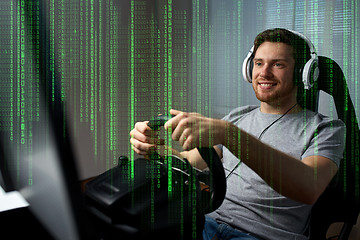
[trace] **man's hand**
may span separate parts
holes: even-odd
[[[211,147],[217,144],[224,142],[225,133],[226,121],[215,119],[205,117],[197,113],[187,113],[172,109],[169,113],[176,116],[166,122],[164,126],[166,130],[172,130],[172,139],[179,142],[184,150],[190,150],[197,147]]]
[[[146,122],[137,122],[135,125],[134,130],[133,128],[130,132],[131,139],[130,137],[130,143],[132,144],[132,148],[137,154],[146,156],[150,154],[156,150],[156,146],[164,144],[164,140],[158,138],[158,131],[154,131],[147,125],[148,121],[144,121]]]

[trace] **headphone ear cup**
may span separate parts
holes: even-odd
[[[303,72],[302,77],[304,80],[304,87],[307,91],[308,90],[312,87],[319,76],[319,72],[318,63],[317,59],[313,59],[315,58],[311,59],[305,64]]]
[[[242,72],[243,78],[244,80],[250,83],[252,82],[252,78],[253,60],[253,48],[255,47],[252,47],[246,57],[243,62],[242,68]]]
[[[247,81],[250,83],[252,83],[252,78],[253,62],[253,57],[251,57],[250,59],[249,57],[248,66],[248,70],[247,68],[248,73],[248,77]]]
[[[318,79],[320,72],[319,68],[318,67],[318,61],[315,61],[313,65],[310,78],[312,79],[311,86],[315,85],[314,84]]]

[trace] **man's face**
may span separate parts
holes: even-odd
[[[293,57],[293,48],[285,43],[273,42],[263,42],[258,48],[255,54],[254,60],[254,65],[252,75],[252,84],[257,98],[262,102],[272,105],[277,104],[275,105],[294,104],[296,101],[296,95],[297,87],[294,86],[293,81],[294,69],[295,61]]]

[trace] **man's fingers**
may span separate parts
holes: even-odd
[[[143,151],[142,151],[139,149],[138,149],[133,145],[131,145],[131,147],[137,154],[141,155],[145,155],[148,153]]]
[[[150,128],[146,125],[148,124],[144,122],[136,122],[134,128],[139,131],[139,132],[144,133],[146,132],[147,128]]]
[[[164,124],[164,128],[167,130],[169,129],[167,128],[175,129],[178,124],[181,120],[182,119],[187,116],[187,114],[181,111],[176,110],[172,109],[170,110],[170,114],[175,115],[174,117],[169,120]]]
[[[170,111],[171,116],[172,115],[177,115],[183,112],[178,110],[172,109]]]
[[[184,131],[175,132],[176,130],[175,128],[175,130],[172,137],[174,138],[175,137],[179,139],[175,139],[179,141],[180,145],[182,145],[183,147],[183,145],[187,139],[191,136],[191,132],[192,133],[190,128],[186,128],[185,130],[184,128]],[[180,136],[176,135],[174,137],[174,134],[181,134]]]
[[[140,132],[135,129],[130,132],[131,138],[132,139],[136,139],[144,143],[146,143],[150,142],[150,137],[147,136]]]
[[[178,123],[183,117],[184,112],[178,110],[172,109],[170,111],[171,116],[172,115],[174,115],[174,117],[170,119],[171,120],[167,121],[167,124],[166,122],[164,126],[166,130],[167,129],[169,128],[167,127],[171,127],[173,130],[177,125]]]
[[[186,151],[188,151],[194,148],[193,138],[194,137],[190,136],[189,137],[188,136],[182,145],[183,149]]]
[[[135,125],[134,129],[135,129],[139,132],[147,136],[156,137],[158,133],[157,131],[154,131],[147,125],[148,121],[144,121],[146,122],[137,122]]]
[[[155,145],[154,144],[146,143],[140,141],[134,138],[132,138],[131,137],[130,142],[132,145],[133,146],[137,149],[142,152],[147,152],[151,151],[155,149]]]
[[[132,139],[136,139],[141,142],[144,143],[154,144],[157,145],[161,145],[165,144],[165,141],[166,140],[157,138],[157,133],[156,136],[147,136],[137,131],[132,131],[130,134]]]

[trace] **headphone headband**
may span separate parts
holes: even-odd
[[[284,29],[290,32],[304,40],[307,44],[310,50],[310,54],[311,58],[307,61],[302,69],[301,73],[302,81],[306,90],[309,90],[314,84],[316,82],[319,75],[318,62],[318,57],[314,46],[310,40],[304,35],[300,33],[293,30],[288,29]],[[253,45],[243,62],[242,69],[243,77],[245,81],[252,82],[252,73],[254,53],[254,47]]]

